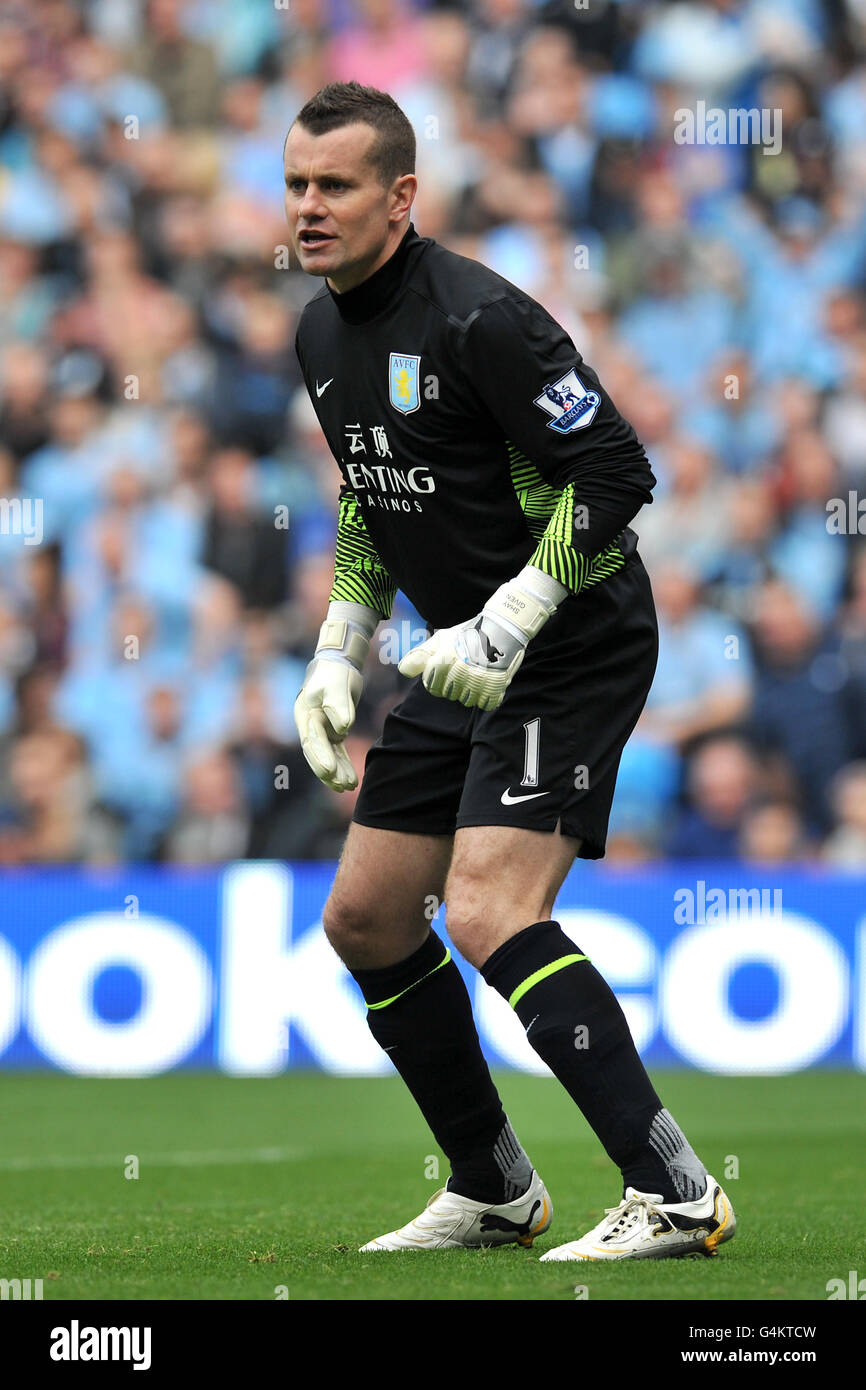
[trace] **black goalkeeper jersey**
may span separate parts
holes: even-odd
[[[530,563],[559,579],[571,592],[565,603],[579,605],[581,591],[623,568],[637,541],[628,524],[651,495],[655,481],[642,446],[562,327],[532,298],[492,270],[417,234],[412,223],[389,261],[355,289],[337,295],[325,282],[301,313],[295,346],[310,398],[342,475],[333,598],[367,603],[389,617],[397,587],[405,593],[431,628],[448,626],[475,616],[496,588]]]

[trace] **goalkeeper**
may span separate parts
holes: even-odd
[[[493,271],[418,234],[408,218],[417,187],[413,128],[389,95],[351,83],[332,83],[305,103],[288,133],[285,151],[286,214],[301,269],[325,281],[301,313],[295,345],[307,389],[342,475],[334,582],[327,616],[295,710],[304,753],[316,776],[338,792],[358,785],[343,742],[353,722],[371,638],[401,588],[424,618],[432,635],[402,659],[399,670],[416,679],[368,754],[354,816],[323,918],[326,934],[363,992],[371,1030],[408,1086],[452,1168],[447,1185],[410,1223],[368,1242],[366,1252],[532,1242],[552,1221],[551,1198],[507,1119],[483,1058],[465,985],[424,910],[432,898],[446,903],[450,940],[515,1010],[530,1042],[579,1107],[622,1176],[622,1199],[591,1232],[545,1253],[546,1261],[710,1253],[735,1230],[729,1202],[658,1097],[641,1062],[616,997],[588,958],[552,918],[556,896],[575,858],[601,858],[621,752],[643,707],[656,668],[657,628],[650,586],[629,525],[655,485],[644,450],[566,333],[539,304]]]

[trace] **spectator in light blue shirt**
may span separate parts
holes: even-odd
[[[696,575],[678,560],[669,559],[650,571],[659,619],[659,663],[642,724],[645,733],[679,749],[697,736],[728,728],[742,717],[748,705],[753,674],[748,643],[738,624],[729,617],[701,606]]]

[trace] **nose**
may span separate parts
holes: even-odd
[[[321,194],[316,183],[308,182],[302,199],[297,206],[298,218],[306,218],[312,216],[325,216],[326,210],[322,205]]]

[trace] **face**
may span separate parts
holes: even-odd
[[[385,190],[367,156],[377,137],[374,128],[364,123],[352,123],[316,137],[296,123],[289,132],[285,153],[285,207],[294,251],[304,272],[326,277],[331,288],[341,294],[365,280],[389,258],[402,237],[417,185],[415,175],[403,175]]]

